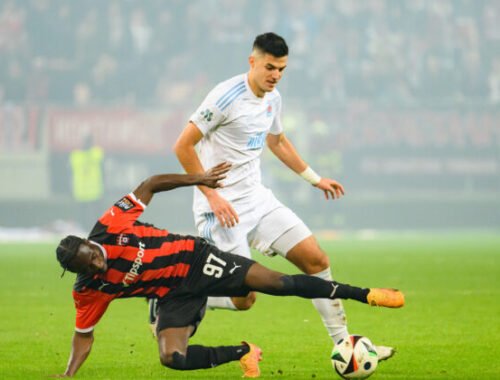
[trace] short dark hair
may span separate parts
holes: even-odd
[[[85,240],[81,238],[73,235],[69,235],[61,240],[56,250],[57,259],[64,270],[61,276],[62,277],[67,269],[72,272],[76,272],[75,268],[71,266],[71,263],[76,256],[78,252],[79,247]]]
[[[261,34],[256,37],[253,44],[253,49],[260,50],[261,52],[270,54],[278,58],[283,57],[288,55],[288,47],[285,40],[280,36],[271,32]]]

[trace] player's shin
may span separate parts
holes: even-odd
[[[189,345],[185,356],[178,352],[174,352],[169,360],[163,361],[163,364],[170,368],[180,370],[192,370],[216,367],[217,366],[232,361],[238,360],[243,356],[249,352],[249,347],[246,343],[239,346],[231,346],[209,347],[198,345]]]
[[[319,298],[311,300],[314,306],[320,314],[323,323],[333,341],[336,345],[341,340],[347,338],[349,335],[347,327],[347,321],[342,301],[339,299],[331,300],[329,299]],[[314,276],[330,282],[333,280],[331,274],[330,268],[326,269],[313,275]]]
[[[337,299],[352,299],[360,302],[367,303],[367,296],[370,289],[356,287],[332,281],[326,281],[316,277],[307,275],[281,275],[278,282],[272,286],[266,286],[254,290],[273,295],[279,295],[283,296],[292,295],[312,299],[318,298]]]

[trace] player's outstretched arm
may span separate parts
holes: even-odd
[[[313,171],[309,167],[301,157],[291,142],[286,137],[283,132],[278,135],[268,134],[266,141],[268,146],[273,153],[275,155],[288,167],[295,172],[300,175],[314,186],[323,191],[326,199],[333,199],[340,198],[344,193],[344,189],[342,185],[335,180],[321,177]]]
[[[72,377],[76,374],[78,370],[87,358],[91,350],[92,345],[94,340],[93,333],[94,332],[84,333],[75,332],[72,342],[72,348],[69,360],[67,366],[66,370],[64,374],[52,376],[53,377]]]
[[[134,195],[146,205],[150,202],[155,193],[171,190],[179,187],[197,185],[203,185],[212,188],[222,187],[221,181],[226,177],[225,174],[229,171],[231,164],[225,162],[219,164],[203,173],[199,174],[161,174],[152,176],[145,180],[133,191]]]

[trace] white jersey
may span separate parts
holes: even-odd
[[[261,183],[260,158],[268,133],[277,134],[282,133],[281,114],[281,96],[276,89],[270,92],[266,92],[262,98],[257,97],[249,86],[247,74],[241,74],[219,84],[210,92],[195,113],[190,117],[190,121],[194,123],[204,135],[197,147],[200,160],[205,170],[224,161],[232,163],[232,167],[223,183],[224,187],[218,190],[221,196],[232,203],[257,194],[262,188]],[[197,214],[211,211],[208,202],[203,194],[195,187],[193,211]]]

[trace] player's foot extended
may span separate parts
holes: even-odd
[[[241,377],[248,378],[256,378],[260,376],[260,372],[259,363],[262,359],[262,350],[257,346],[251,343],[243,342],[241,343],[245,344],[249,346],[250,351],[240,358],[240,366],[243,372],[243,376]]]
[[[392,308],[398,308],[403,306],[405,301],[404,298],[404,294],[400,291],[396,289],[382,288],[371,288],[367,296],[367,302],[372,306],[378,306]]]
[[[375,346],[376,352],[377,352],[378,360],[381,361],[386,360],[392,357],[396,352],[396,351],[393,347],[383,346]]]

